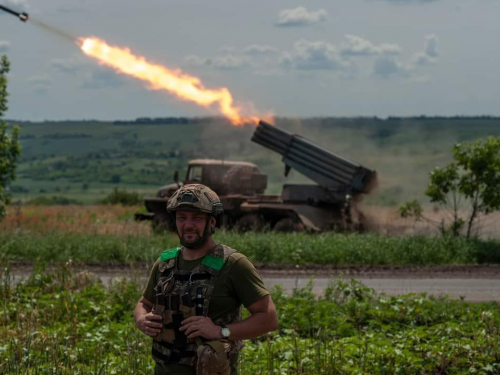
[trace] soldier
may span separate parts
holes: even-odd
[[[152,354],[156,363],[155,374],[217,374],[232,375],[237,374],[238,353],[243,346],[243,340],[257,337],[277,329],[278,321],[274,304],[260,277],[252,264],[246,257],[227,246],[215,243],[212,237],[215,228],[221,225],[223,208],[218,196],[209,188],[200,184],[184,185],[168,200],[167,209],[182,246],[162,253],[160,258],[154,263],[148,283],[134,311],[134,317],[137,327],[145,334],[153,338]],[[248,309],[250,316],[241,321],[241,305]]]

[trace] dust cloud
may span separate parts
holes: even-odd
[[[418,199],[425,205],[427,201],[424,194],[428,181],[429,172],[437,166],[443,166],[451,160],[451,150],[458,136],[450,129],[430,130],[414,122],[403,119],[400,123],[394,124],[381,119],[365,118],[328,118],[304,119],[282,118],[277,117],[275,125],[292,134],[298,134],[325,148],[375,171],[377,176],[367,190],[370,193],[359,196],[355,203],[357,208],[363,214],[363,220],[370,229],[386,227],[393,232],[405,232],[409,230],[416,230],[412,221],[403,221],[399,216],[397,206],[414,199]],[[268,177],[268,194],[280,194],[284,183],[313,184],[315,183],[292,169],[288,177],[284,177],[284,166],[281,156],[250,141],[255,127],[232,127],[226,120],[213,118],[200,123],[200,140],[202,145],[198,150],[198,157],[254,162]],[[419,225],[418,231],[423,230]]]

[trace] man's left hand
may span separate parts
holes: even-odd
[[[186,319],[181,322],[182,326],[178,329],[184,332],[187,337],[191,339],[197,337],[203,337],[210,340],[222,338],[221,331],[221,327],[214,324],[210,318],[201,316],[194,316]]]

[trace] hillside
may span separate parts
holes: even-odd
[[[95,121],[26,122],[10,120],[10,124],[20,124],[23,153],[18,170],[18,178],[11,188],[15,200],[26,200],[35,196],[64,196],[85,203],[95,202],[116,186],[152,195],[159,186],[171,182],[175,169],[183,176],[187,160],[194,158],[211,158],[252,161],[270,176],[268,193],[279,193],[283,182],[304,182],[309,181],[293,171],[287,179],[283,175],[284,168],[278,155],[250,142],[254,126],[236,127],[219,118],[175,118],[153,119],[143,118],[133,121],[101,122]],[[454,143],[473,140],[491,135],[500,135],[500,118],[486,117],[418,117],[414,118],[321,118],[299,119],[276,118],[276,125],[286,130],[306,137],[326,148],[339,153],[377,171],[379,175],[379,187],[365,203],[392,206],[411,198],[421,197],[428,179],[428,172],[436,166],[443,165],[450,160],[450,150]]]

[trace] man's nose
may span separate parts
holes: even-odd
[[[194,220],[190,218],[188,218],[185,220],[184,227],[194,227]]]

